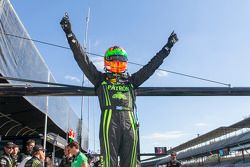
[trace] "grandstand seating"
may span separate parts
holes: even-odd
[[[197,167],[195,166],[213,167],[217,166],[218,167],[250,167],[250,152],[246,152],[242,155],[243,151],[241,150],[246,150],[250,148],[250,132],[248,128],[250,123],[250,117],[244,120],[236,123],[228,127],[222,127],[215,129],[215,130],[203,135],[200,139],[198,137],[176,147],[169,151],[170,153],[173,149],[178,152],[177,158],[183,162],[183,167]],[[142,163],[142,167],[150,166],[165,167],[166,163],[170,161],[170,155],[163,157],[159,158],[159,157],[152,158],[148,160],[144,160]],[[237,151],[240,153],[237,155],[223,156],[219,156],[219,150],[222,150],[226,148],[233,151]],[[212,138],[210,135],[208,134],[212,134]]]

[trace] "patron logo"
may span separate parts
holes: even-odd
[[[120,91],[125,92],[129,91],[129,86],[121,85],[109,85],[107,86],[108,90]]]
[[[118,92],[114,94],[113,94],[112,98],[115,99],[123,100],[127,100],[127,98],[122,92]]]

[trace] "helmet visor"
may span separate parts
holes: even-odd
[[[108,61],[114,61],[123,62],[127,62],[128,61],[127,57],[118,55],[115,55],[107,57],[104,58]]]
[[[106,69],[111,72],[116,73],[122,73],[126,71],[127,67],[127,62],[121,61],[105,61],[107,60],[104,61]]]

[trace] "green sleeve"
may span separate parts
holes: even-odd
[[[88,158],[83,154],[82,153],[81,160],[83,162],[88,163]]]

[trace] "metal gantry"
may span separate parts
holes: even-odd
[[[250,87],[141,87],[137,89],[136,90],[136,95],[139,96],[250,96]],[[3,86],[5,87],[0,86],[0,96],[96,96],[94,87],[37,87],[11,87]]]

